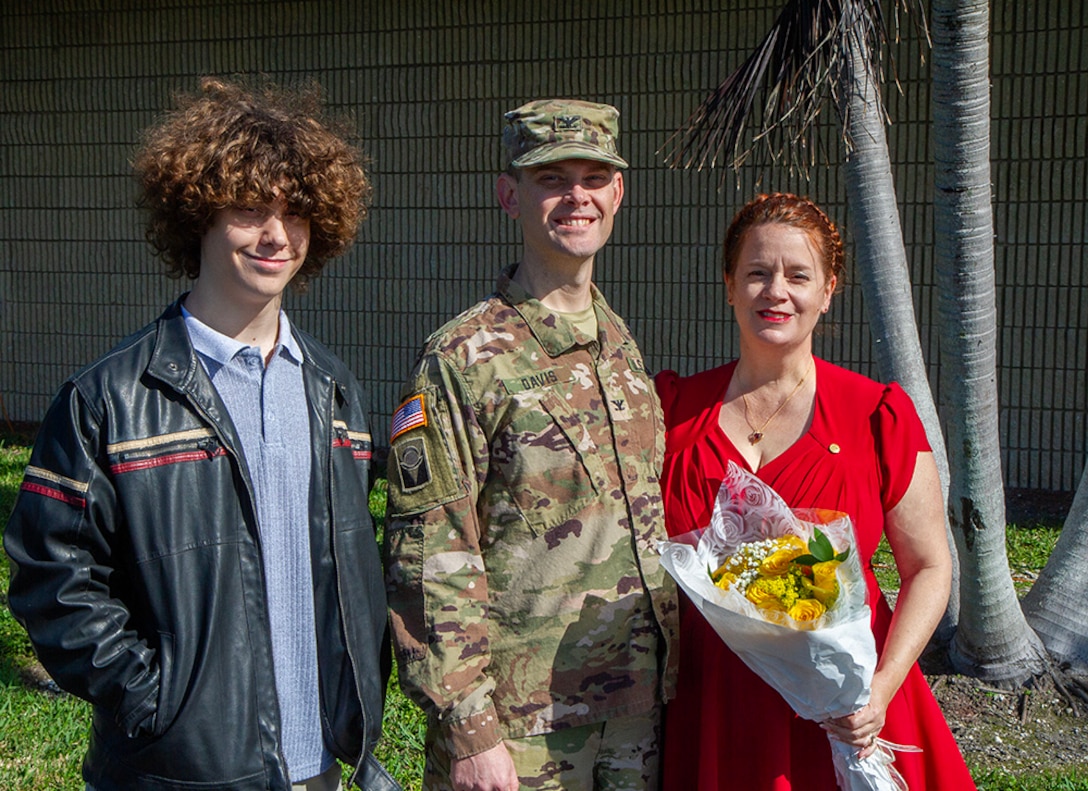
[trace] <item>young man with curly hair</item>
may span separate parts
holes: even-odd
[[[13,564],[9,607],[26,628],[42,663],[61,687],[93,703],[94,723],[82,773],[90,789],[235,789],[239,791],[340,788],[340,760],[355,766],[353,780],[365,789],[397,788],[371,754],[380,732],[388,658],[385,599],[376,544],[367,506],[371,442],[362,390],[343,362],[289,322],[280,305],[287,286],[299,288],[350,245],[366,212],[371,188],[357,152],[322,119],[315,95],[206,79],[199,95],[189,97],[148,131],[134,161],[149,219],[147,235],[173,274],[194,279],[191,287],[156,320],[65,382],[42,424],[4,542]]]

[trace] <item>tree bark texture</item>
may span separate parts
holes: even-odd
[[[855,265],[862,288],[880,376],[885,381],[897,381],[911,397],[923,423],[937,463],[943,495],[947,492],[949,472],[943,437],[927,374],[918,334],[912,292],[892,174],[878,85],[867,69],[868,56],[864,36],[847,34],[843,42],[850,55],[843,89],[848,98],[845,120],[849,149],[844,173],[850,212],[850,230],[855,243]],[[958,620],[958,591],[956,566],[954,562],[952,596],[937,634],[938,642],[947,642]],[[949,534],[949,548],[955,558],[955,546]]]
[[[950,476],[948,514],[959,557],[961,602],[958,627],[949,653],[958,671],[996,683],[1019,683],[1041,668],[1041,645],[1024,618],[1011,580],[1005,546],[1006,528],[999,434],[996,307],[990,167],[989,16],[987,0],[932,0],[935,185],[935,257],[939,291],[942,367],[942,411],[947,429]]]
[[[1088,543],[1088,465],[1086,465],[1071,508],[1057,543],[1044,570],[1025,598],[1023,604],[1028,621],[1040,637],[1052,657],[1060,664],[1067,663],[1075,674],[1088,677]]]

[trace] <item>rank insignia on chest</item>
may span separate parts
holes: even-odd
[[[423,395],[419,394],[405,401],[396,411],[393,416],[391,431],[390,442],[396,440],[399,436],[412,429],[427,425],[427,418]]]
[[[627,399],[622,398],[609,397],[610,410],[615,419],[628,419],[630,416]]]

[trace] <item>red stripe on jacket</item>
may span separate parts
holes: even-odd
[[[372,451],[368,450],[360,450],[352,449],[353,458],[357,460],[368,460],[372,458]],[[334,448],[343,447],[351,447],[352,444],[350,439],[340,439],[338,438],[333,440],[332,444]]]
[[[86,504],[86,499],[81,496],[75,495],[53,487],[49,487],[41,484],[29,482],[23,482],[21,486],[21,490],[55,499],[80,509],[84,508]]]
[[[120,474],[178,463],[203,460],[226,455],[226,450],[220,446],[211,451],[197,450],[180,452],[149,458],[113,464],[110,469],[115,474]]]

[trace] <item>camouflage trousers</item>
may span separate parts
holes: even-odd
[[[660,784],[660,760],[661,712],[659,706],[640,716],[616,718],[599,723],[565,729],[546,734],[504,740],[515,766],[521,788],[536,791],[656,791]],[[444,746],[433,738],[434,730],[428,729],[423,791],[453,791],[449,779],[450,757]]]

